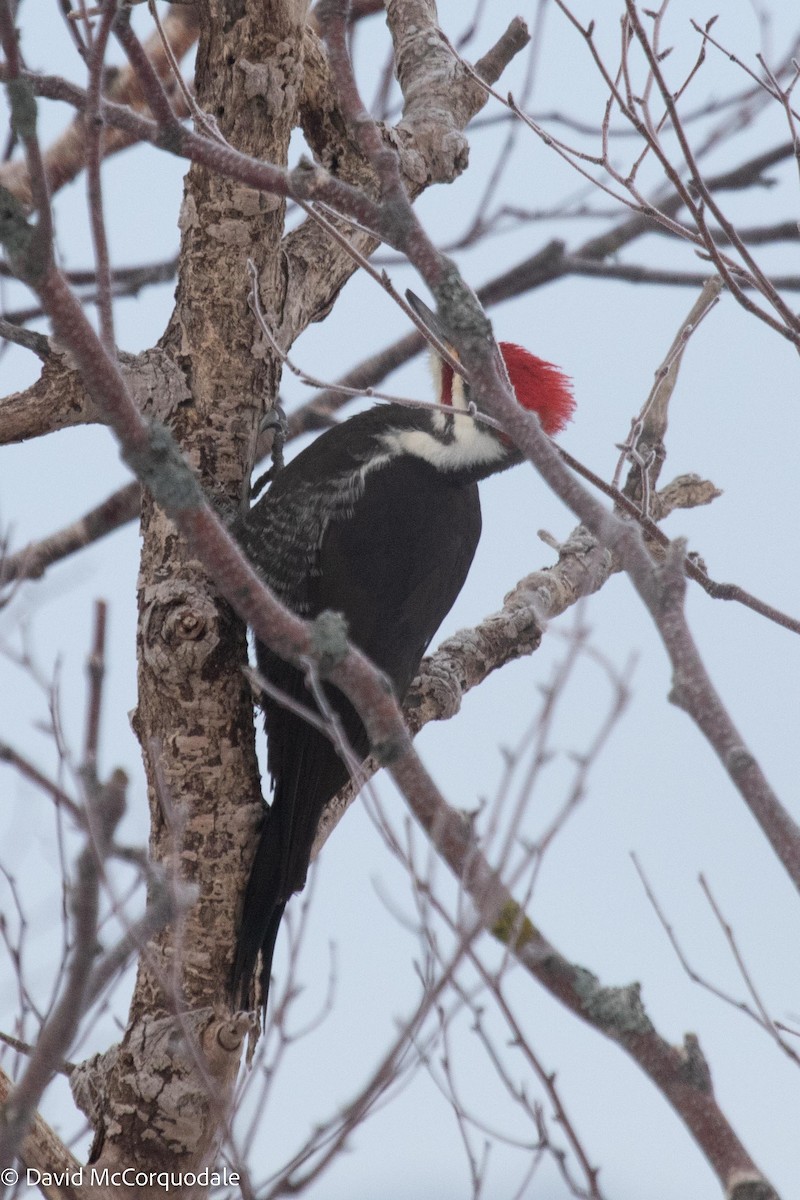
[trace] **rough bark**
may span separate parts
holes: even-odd
[[[142,517],[143,546],[139,582],[139,701],[134,723],[147,767],[152,826],[150,853],[199,887],[199,900],[180,927],[158,937],[141,958],[128,1029],[122,1045],[97,1067],[104,1091],[104,1128],[98,1129],[95,1153],[98,1167],[187,1170],[209,1161],[219,1142],[244,1030],[230,1015],[226,988],[235,936],[238,893],[261,804],[250,697],[241,669],[246,658],[245,631],[160,509],[145,501]],[[169,425],[208,492],[232,512],[242,504],[260,420],[277,389],[279,371],[274,359],[253,352],[254,326],[247,304],[247,257],[258,265],[263,301],[280,312],[285,288],[280,252],[284,203],[194,167],[187,174],[181,220],[181,256],[175,309],[161,347],[178,371],[169,390],[156,393],[159,420]],[[200,7],[201,31],[196,70],[197,101],[235,148],[284,165],[301,86],[306,0],[236,5],[212,1]]]

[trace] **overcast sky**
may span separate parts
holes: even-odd
[[[467,700],[457,720],[424,730],[418,745],[450,802],[467,810],[496,794],[506,748],[528,730],[576,620],[589,625],[592,644],[629,680],[631,702],[590,777],[586,798],[548,851],[529,911],[558,949],[612,985],[638,980],[658,1031],[675,1042],[696,1031],[710,1063],[719,1101],[749,1150],[786,1198],[798,1195],[798,1071],[754,1024],[689,981],[654,916],[630,859],[635,850],[694,964],[715,984],[743,998],[743,983],[696,879],[704,871],[772,1016],[800,1023],[795,962],[800,929],[796,893],[690,719],[667,702],[671,673],[659,639],[628,583],[617,576],[582,608],[554,623],[539,654],[499,672]],[[724,490],[713,506],[670,516],[664,528],[702,554],[714,579],[736,582],[796,616],[800,612],[796,544],[800,431],[796,351],[725,296],[690,342],[671,411],[665,479],[697,471]],[[302,969],[308,1014],[315,1011],[327,983],[329,942],[337,944],[337,1006],[329,1020],[297,1047],[277,1089],[258,1179],[279,1165],[310,1125],[350,1098],[418,997],[414,939],[397,918],[414,911],[404,872],[392,861],[362,806],[355,805],[322,855]],[[696,292],[581,279],[559,282],[491,312],[498,337],[523,343],[573,376],[578,409],[563,446],[604,477]],[[711,1200],[720,1194],[715,1179],[678,1120],[633,1064],[518,973],[512,988],[532,1044],[548,1070],[556,1070],[565,1101],[610,1197],[620,1200]],[[132,525],[23,588],[0,616],[0,639],[7,648],[30,644],[43,678],[58,677],[65,741],[80,752],[93,598],[103,596],[111,607],[102,767],[123,766],[133,777],[124,840],[146,841],[146,797],[139,752],[127,720],[135,701],[135,591],[138,539]],[[715,601],[690,585],[687,603],[695,635],[721,696],[782,799],[797,815],[799,639],[740,607]],[[415,1193],[461,1198],[470,1190],[456,1122],[424,1069],[407,1090],[368,1122],[311,1197],[394,1200]],[[15,549],[79,516],[128,478],[110,435],[103,429],[79,429],[4,450],[0,462],[0,520]],[[564,540],[576,522],[526,466],[483,484],[484,534],[468,583],[441,631],[443,636],[494,611],[520,576],[554,561],[538,530]],[[23,893],[30,926],[27,972],[46,996],[56,945],[58,859],[47,802],[6,769],[0,773],[0,848]],[[148,148],[121,155],[107,165],[105,197],[113,260],[121,266],[175,253],[183,163]],[[370,280],[353,279],[329,319],[301,337],[292,355],[309,372],[332,379],[406,330],[401,315]],[[552,740],[559,754],[536,786],[526,830],[534,838],[563,800],[571,773],[569,754],[584,752],[608,707],[610,691],[605,670],[587,657],[578,665],[559,707]],[[530,109],[566,112],[596,123],[604,99],[581,40],[553,7]],[[53,771],[44,691],[9,660],[0,661],[0,735]],[[444,243],[464,231],[494,163],[499,136],[492,126],[472,136],[471,170],[451,187],[427,193],[417,206],[430,231]],[[583,183],[531,133],[522,135],[504,190],[506,203],[544,210],[581,190]],[[477,286],[558,236],[575,245],[605,223],[542,220],[455,255],[464,275]],[[466,1020],[457,1028],[458,1066],[465,1095],[477,1105],[496,1094],[492,1115],[507,1132],[518,1124]],[[22,5],[28,64],[82,78],[53,2],[47,16]],[[120,347],[136,352],[157,340],[171,311],[173,284],[117,306]],[[773,173],[779,185],[754,197],[725,196],[727,212],[748,224],[797,216],[797,171],[788,162]],[[84,212],[85,181],[80,179],[57,197],[58,245],[64,267],[87,267],[92,259]],[[714,32],[752,66],[760,37],[756,4],[727,0]],[[708,160],[714,171],[786,139],[785,118],[775,104],[755,126]],[[705,21],[715,6],[674,0],[665,41],[674,41],[673,79],[699,48],[687,20]],[[693,86],[693,103],[743,88],[747,81],[733,63],[713,54]],[[357,47],[368,100],[385,53],[386,29],[374,18],[358,32]],[[627,260],[699,268],[691,250],[654,237],[636,245]],[[505,2],[485,14],[475,56],[491,44],[516,11],[532,21],[536,5]],[[14,347],[0,361],[4,394],[36,378],[37,361]],[[523,1172],[521,1157],[498,1150],[488,1195],[511,1196]],[[597,14],[600,43],[610,48],[618,37],[618,5],[575,1],[582,20]],[[389,380],[398,394],[428,397],[429,377],[421,359]],[[774,62],[794,34],[792,6],[777,4],[771,36]],[[0,1029],[13,1029],[17,997],[6,961],[0,971]],[[796,246],[758,251],[769,270],[798,271]],[[72,1057],[105,1048],[117,1034],[109,1016]],[[529,1194],[559,1200],[567,1191],[547,1167]],[[440,2],[441,25],[454,37],[465,18],[458,0]],[[50,1097],[45,1112],[58,1127],[72,1128],[63,1092]],[[286,377],[283,392],[288,410],[308,397],[298,381]],[[402,829],[403,803],[382,783],[382,802]],[[43,103],[44,139],[61,126],[63,114]],[[422,288],[414,273],[397,265],[390,268],[396,286]],[[27,304],[25,290],[6,285],[6,308]],[[523,65],[516,62],[501,87],[520,91]],[[11,909],[7,884],[0,878],[0,906]]]

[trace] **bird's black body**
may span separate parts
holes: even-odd
[[[481,520],[477,483],[522,459],[507,436],[471,415],[465,385],[450,365],[433,356],[440,410],[387,405],[365,412],[324,433],[278,474],[267,495],[252,509],[245,534],[246,550],[275,594],[295,613],[311,619],[327,609],[345,614],[350,640],[389,676],[399,700],[405,695],[428,645],[462,588],[480,538]],[[349,771],[330,738],[270,695],[264,694],[269,768],[275,794],[264,820],[246,892],[233,978],[234,998],[246,1003],[258,955],[262,951],[262,996],[266,1004],[273,950],[286,901],[304,885],[318,820],[326,804],[347,781]],[[568,380],[555,368],[517,346],[500,343],[503,364],[521,406],[537,412],[546,433],[557,433],[571,416],[573,402]],[[256,650],[260,669],[271,685],[306,708],[317,709],[302,672],[259,643]],[[367,737],[356,711],[339,691],[325,687],[348,743],[360,760],[368,753]],[[441,337],[436,317],[416,296],[406,293],[417,314]]]
[[[388,675],[400,700],[415,676],[426,648],[460,592],[479,541],[481,525],[477,480],[499,465],[456,462],[446,471],[412,452],[393,449],[380,461],[386,443],[410,434],[430,437],[431,413],[389,405],[366,412],[325,433],[281,471],[266,496],[252,510],[245,539],[247,550],[268,584],[294,612],[311,619],[326,609],[345,614],[351,641]],[[348,769],[328,737],[266,694],[263,699],[268,739],[268,767],[275,793],[265,818],[245,898],[234,977],[235,994],[243,1000],[259,953],[262,949],[262,986],[266,997],[273,947],[286,901],[303,886],[318,821],[325,804],[348,780]],[[259,643],[256,654],[261,672],[278,689],[311,708],[316,708],[302,672]],[[342,693],[327,687],[349,743],[361,760],[369,750],[361,720]]]

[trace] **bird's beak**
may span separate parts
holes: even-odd
[[[449,348],[450,342],[436,313],[422,300],[410,290],[406,290],[405,294],[409,304],[416,314],[435,337]]]

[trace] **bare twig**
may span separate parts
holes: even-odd
[[[85,118],[88,207],[94,246],[97,277],[97,302],[100,324],[100,337],[108,352],[114,354],[116,345],[114,331],[110,261],[103,211],[101,172],[104,130],[100,112],[100,99],[105,67],[105,55],[113,24],[117,16],[117,2],[113,1],[105,4],[89,55],[89,70]]]
[[[692,967],[681,945],[672,923],[668,919],[636,854],[631,852],[632,860],[648,899],[673,948],[678,959],[688,978],[722,1001],[749,1017],[768,1033],[781,1049],[796,1065],[800,1065],[800,1056],[780,1035],[780,1025],[770,1017],[753,984],[752,978],[743,961],[730,926],[722,917],[703,876],[700,876],[700,884],[733,952],[737,965],[750,993],[756,1004],[756,1009],[729,994],[711,982]]]
[[[87,664],[87,671],[89,686],[82,772],[89,781],[96,781],[96,776],[100,721],[102,710],[102,690],[105,671],[105,643],[107,606],[104,601],[98,600],[95,605],[95,625],[93,646]]]
[[[14,767],[22,776],[49,795],[57,806],[61,806],[67,811],[78,826],[82,827],[84,823],[84,815],[81,809],[62,787],[46,776],[32,763],[5,742],[0,742],[0,762],[5,762]]]
[[[42,1029],[35,1049],[5,1108],[5,1120],[0,1132],[0,1163],[4,1169],[12,1165],[18,1148],[25,1138],[41,1095],[67,1054],[87,1005],[87,994],[96,948],[99,895],[99,874],[103,859],[98,862],[96,854],[107,855],[115,828],[123,813],[127,780],[123,772],[117,771],[100,791],[98,808],[93,815],[94,835],[81,854],[76,869],[76,883],[72,898],[73,947],[65,985],[57,1003]]]
[[[31,544],[12,555],[0,559],[0,583],[6,583],[16,580],[39,578],[49,566],[61,561],[119,528],[138,516],[140,508],[141,488],[137,481],[126,485],[76,521],[48,537]]]
[[[656,485],[661,464],[656,456],[651,470],[646,460],[649,455],[660,455],[663,462],[663,444],[668,422],[668,407],[677,380],[683,354],[690,338],[714,306],[718,303],[723,281],[714,275],[704,285],[699,296],[680,328],[663,362],[656,371],[654,385],[638,416],[631,423],[630,433],[621,447],[622,453],[612,480],[613,487],[618,487],[623,464],[626,458],[635,466],[642,468],[635,485],[633,473],[624,491],[634,500],[639,499],[643,517],[650,517],[650,489]]]

